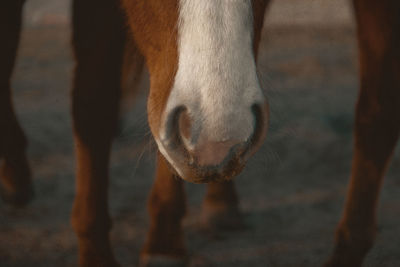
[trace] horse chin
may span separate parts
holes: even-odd
[[[172,166],[169,162],[169,166],[172,172],[178,177],[186,181],[197,184],[213,183],[217,183],[224,182],[231,180],[240,173],[243,169],[245,165],[243,161],[239,157],[231,160],[228,164],[222,164],[207,166],[203,166],[195,164],[186,163]]]

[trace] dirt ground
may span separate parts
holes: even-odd
[[[223,266],[279,267],[320,266],[332,249],[333,233],[341,213],[349,175],[352,150],[353,111],[358,88],[355,31],[351,23],[308,26],[304,24],[280,24],[275,22],[266,27],[259,55],[259,71],[271,105],[271,124],[266,143],[250,162],[242,174],[235,178],[247,227],[244,231],[227,232],[211,237],[200,232],[197,227],[201,201],[206,186],[187,184],[188,212],[185,222],[186,242],[191,258],[190,266],[202,267]],[[48,0],[37,0],[27,8],[26,26],[23,33],[18,61],[14,76],[14,97],[19,119],[29,139],[29,155],[34,174],[36,198],[27,208],[15,210],[0,202],[0,267],[76,266],[77,255],[76,238],[70,225],[69,219],[74,193],[74,159],[70,112],[71,71],[73,66],[69,42],[70,29],[65,11],[68,1],[61,1],[43,7],[51,9],[47,14],[41,4],[52,2]],[[120,130],[113,149],[110,188],[110,208],[114,223],[112,241],[116,256],[123,266],[136,266],[148,225],[146,198],[153,180],[155,148],[148,130],[145,107],[146,93],[146,76],[135,105],[122,116]],[[399,151],[397,150],[383,186],[379,208],[379,236],[364,264],[369,267],[400,266],[400,178]]]

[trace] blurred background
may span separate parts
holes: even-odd
[[[204,235],[198,231],[198,220],[205,186],[187,184],[189,209],[184,223],[188,250],[191,256],[190,266],[250,266],[254,267],[277,266],[320,266],[332,249],[334,229],[340,217],[350,170],[354,108],[358,87],[357,55],[354,22],[350,2],[343,0],[274,0],[268,12],[259,57],[259,71],[271,105],[271,124],[266,143],[250,162],[242,174],[237,177],[236,181],[247,229],[236,232],[222,232],[215,236]],[[29,158],[33,169],[36,197],[27,208],[15,210],[0,202],[0,267],[29,266],[76,266],[77,254],[76,239],[69,222],[74,192],[74,158],[70,111],[70,92],[73,62],[70,44],[70,0],[28,0],[25,9],[25,18],[18,59],[13,78],[14,98],[18,116],[29,140]],[[144,73],[140,92],[136,95],[134,107],[125,107],[121,118],[120,129],[113,148],[110,187],[110,208],[114,223],[112,240],[116,255],[122,266],[136,266],[148,224],[146,200],[153,179],[155,150],[147,124],[145,105],[148,83]],[[365,266],[400,266],[400,203],[399,154],[397,150],[382,191],[379,212],[379,233],[374,247],[366,259]]]

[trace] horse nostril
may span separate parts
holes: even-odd
[[[182,111],[179,116],[178,126],[179,128],[179,132],[184,139],[188,140],[191,138],[192,128],[191,130],[192,124],[191,119],[189,113],[188,115],[187,109],[186,109]]]
[[[263,106],[259,104],[253,104],[251,108],[254,118],[255,123],[254,124],[254,128],[253,133],[249,141],[248,153],[246,154],[250,154],[254,153],[257,148],[262,142],[266,134],[268,118],[268,110],[267,105]]]
[[[214,179],[225,179],[238,173],[244,165],[245,161],[257,150],[264,138],[266,131],[266,124],[268,117],[268,110],[267,105],[255,104],[251,106],[251,115],[247,112],[248,115],[243,123],[244,127],[240,124],[236,123],[229,124],[228,120],[221,120],[220,125],[218,123],[208,124],[211,120],[205,120],[193,119],[186,106],[179,106],[170,111],[167,115],[164,122],[164,130],[161,135],[162,150],[161,151],[179,174],[184,177],[192,176],[197,182],[202,181],[210,181]],[[230,130],[225,132],[226,128]]]
[[[182,138],[180,132],[180,122],[182,115],[186,113],[186,107],[182,106],[179,106],[175,108],[169,113],[165,122],[165,130],[164,135],[162,139],[163,144],[170,149],[171,149],[175,150],[182,147]]]

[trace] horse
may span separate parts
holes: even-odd
[[[203,207],[210,221],[223,219],[234,222],[240,217],[237,196],[232,179],[262,143],[266,135],[269,115],[268,102],[258,81],[256,61],[264,15],[270,0],[199,1],[193,0],[98,0],[74,1],[72,8],[73,35],[72,40],[75,62],[72,96],[72,113],[77,162],[76,179],[76,192],[71,221],[78,238],[80,266],[118,266],[110,245],[109,234],[111,227],[107,198],[108,170],[111,143],[116,131],[121,92],[121,78],[123,71],[124,47],[133,39],[130,49],[139,55],[137,65],[144,58],[150,74],[150,91],[147,108],[149,125],[158,148],[156,175],[149,199],[150,227],[141,256],[141,266],[184,266],[186,255],[181,222],[185,212],[185,200],[183,180],[196,183],[209,183]],[[361,266],[364,258],[372,246],[376,233],[376,214],[379,190],[400,131],[400,3],[393,0],[353,0],[358,35],[360,71],[360,88],[356,111],[354,135],[354,151],[350,184],[342,218],[337,227],[334,251],[324,266]],[[10,80],[17,52],[24,0],[7,0],[0,10],[0,32],[3,39],[0,45],[0,119],[1,195],[6,202],[19,206],[27,204],[33,195],[31,173],[26,154],[27,141],[15,115],[12,102]]]

